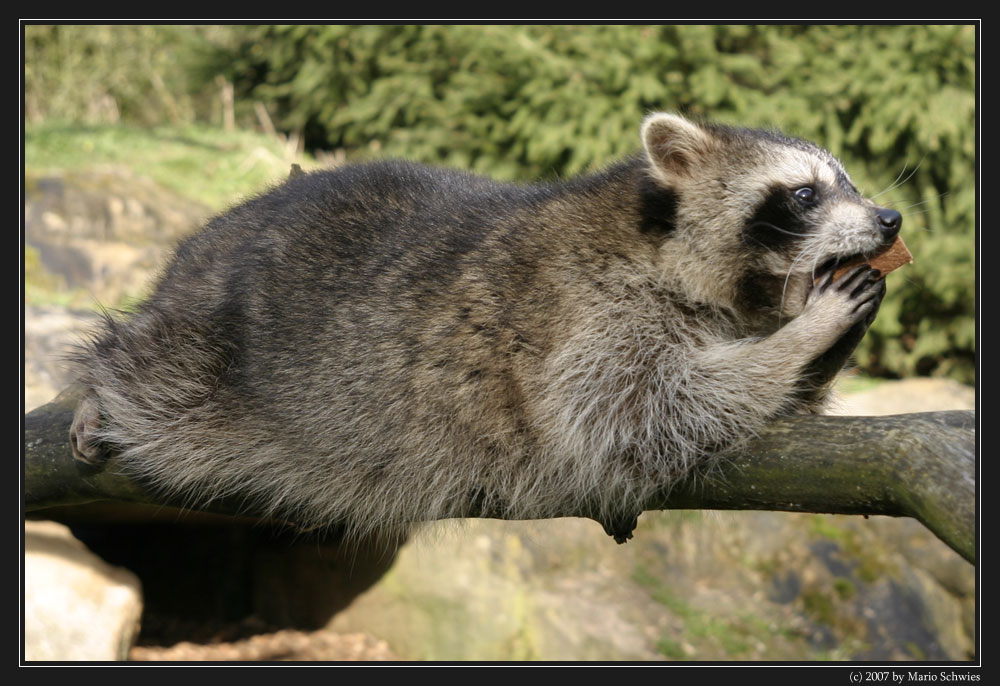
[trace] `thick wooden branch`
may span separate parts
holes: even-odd
[[[874,417],[799,416],[777,421],[750,444],[740,456],[720,461],[717,470],[660,494],[645,509],[689,509],[770,510],[915,517],[968,561],[975,563],[976,509],[975,414],[967,410]],[[112,500],[169,505],[120,474],[113,459],[101,468],[92,468],[73,459],[67,436],[79,394],[72,388],[48,404],[32,411],[24,417],[25,470],[23,479],[26,511],[103,500]],[[204,509],[215,512],[254,515],[237,504],[216,501]],[[587,512],[566,512],[564,516],[590,516]]]

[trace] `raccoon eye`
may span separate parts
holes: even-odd
[[[794,191],[794,195],[798,201],[805,205],[811,205],[815,203],[816,199],[816,194],[814,188],[810,186],[804,186]]]

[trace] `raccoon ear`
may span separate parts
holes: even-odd
[[[669,184],[674,179],[691,175],[692,170],[713,153],[715,142],[711,134],[700,126],[678,115],[667,113],[656,113],[647,117],[642,125],[641,134],[646,153],[651,163],[653,172],[663,181]]]

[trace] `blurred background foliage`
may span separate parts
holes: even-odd
[[[936,375],[972,383],[975,370],[976,30],[971,25],[777,26],[746,25],[614,26],[29,26],[25,26],[25,176],[34,165],[59,166],[50,149],[55,136],[70,137],[57,146],[71,156],[95,137],[109,139],[108,128],[205,135],[205,129],[243,135],[253,128],[294,141],[313,154],[335,151],[335,160],[395,156],[470,169],[499,178],[525,180],[568,176],[597,168],[638,148],[638,122],[651,110],[670,110],[738,125],[772,127],[823,144],[841,158],[861,190],[904,213],[904,234],[917,262],[892,276],[881,313],[856,354],[859,367],[878,376]],[[209,163],[196,162],[184,177],[193,196],[200,192]]]

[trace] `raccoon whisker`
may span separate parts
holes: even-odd
[[[870,200],[878,197],[904,184],[918,171],[926,157],[926,154],[921,160],[907,176],[900,181],[899,178],[905,172],[906,166],[904,162],[903,170],[894,182],[884,190],[876,194],[869,197]]]
[[[920,215],[929,213],[931,209],[926,209],[919,211],[906,213],[904,216],[908,217]],[[920,227],[921,228],[918,230],[929,231],[932,229],[929,227]],[[913,226],[907,229],[909,231],[913,230]]]
[[[759,226],[763,226],[789,235],[800,237],[807,237],[809,234],[795,232],[787,230],[765,221],[756,221],[747,228],[752,229]]]
[[[913,203],[902,208],[898,208],[901,212],[911,208],[926,204],[933,200],[939,199],[949,194],[947,192],[943,192],[925,200]]]
[[[753,236],[748,236],[752,241],[761,247],[767,249],[771,247],[759,239]]]
[[[870,196],[870,200],[889,191],[896,187],[901,178],[906,171],[908,160],[907,158],[900,172],[891,184],[886,188],[882,191],[874,195]]]
[[[814,261],[810,273],[811,281],[815,282],[816,278],[816,269],[819,264],[821,259],[820,256],[817,256]]]
[[[794,271],[794,268],[797,262],[808,254],[808,247],[800,252],[792,261],[790,265],[782,288],[782,292],[778,309],[778,325],[781,326],[783,309],[788,285],[790,278]]]

